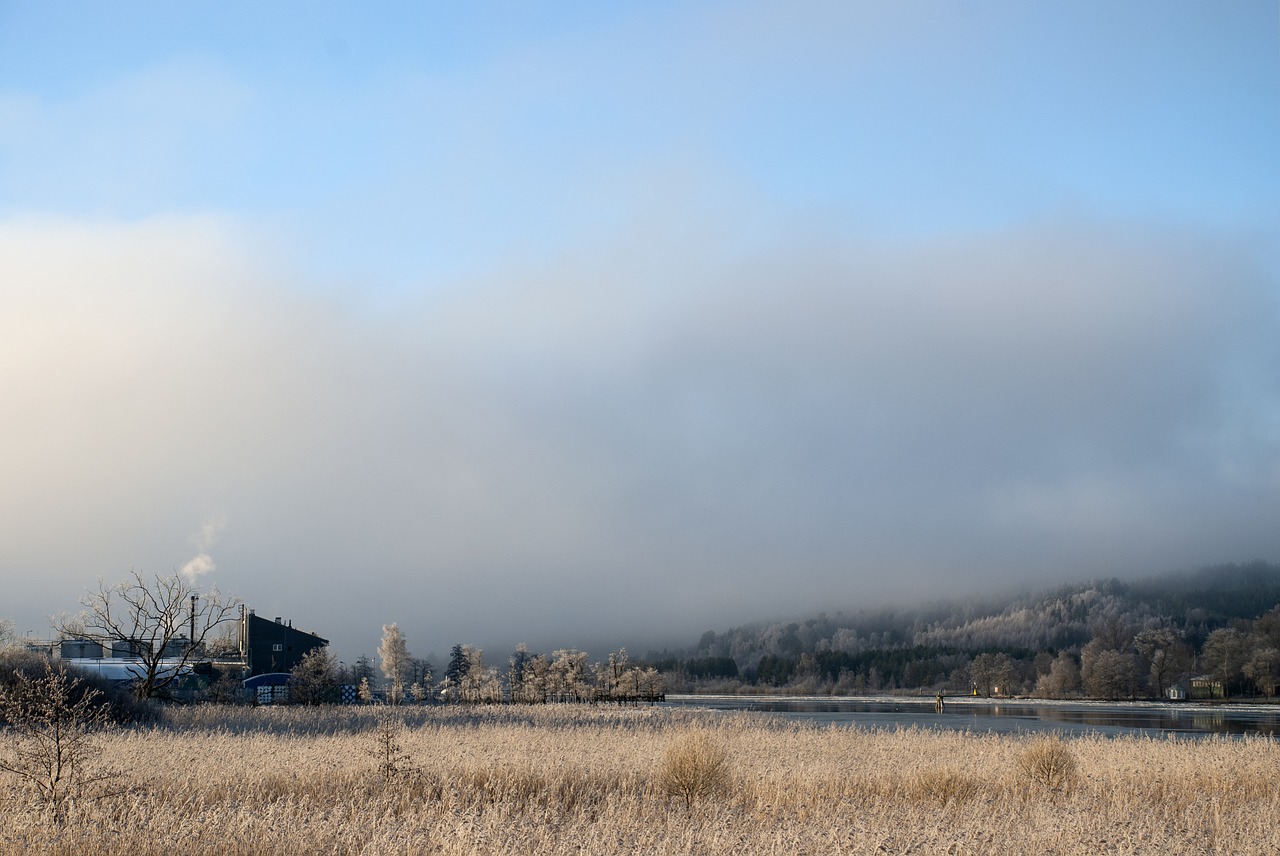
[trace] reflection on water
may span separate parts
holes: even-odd
[[[752,711],[808,721],[864,727],[900,728],[922,727],[999,733],[1045,731],[1083,733],[1205,736],[1204,735],[1280,734],[1280,708],[1261,705],[1208,706],[1197,704],[1051,702],[1039,701],[1000,701],[964,697],[947,699],[944,713],[936,713],[934,699],[773,697],[764,696],[668,696],[666,706]]]

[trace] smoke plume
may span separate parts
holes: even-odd
[[[218,533],[225,527],[225,520],[221,517],[214,517],[206,520],[196,532],[190,538],[191,543],[197,549],[197,554],[183,565],[179,572],[193,585],[199,577],[211,573],[216,570],[216,564],[209,551],[216,542]]]

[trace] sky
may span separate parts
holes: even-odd
[[[1280,15],[1274,0],[1032,3],[978,0],[580,3],[0,2],[0,614],[39,637],[99,579],[180,572],[330,639],[342,658],[374,653],[383,623],[398,622],[414,654],[443,656],[454,642],[479,644],[498,662],[519,640],[537,649],[687,646],[706,629],[841,609],[1280,557]]]

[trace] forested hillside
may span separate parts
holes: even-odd
[[[805,693],[853,693],[908,689],[963,693],[1121,698],[1162,696],[1177,685],[1201,695],[1273,695],[1280,674],[1280,568],[1261,561],[1128,581],[1109,579],[998,599],[943,602],[915,607],[817,615],[809,620],[745,626],[704,633],[696,645],[685,651],[650,653],[650,662],[666,673],[670,689],[734,691],[772,686]]]

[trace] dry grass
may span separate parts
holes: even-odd
[[[244,854],[304,852],[350,854],[627,853],[1276,853],[1280,848],[1279,748],[1271,738],[1172,740],[1080,738],[1060,742],[1077,764],[1072,788],[1054,791],[1030,784],[1020,764],[1034,742],[1028,738],[914,730],[880,731],[813,727],[746,715],[550,706],[544,709],[414,710],[394,739],[411,764],[404,775],[388,777],[368,751],[378,746],[378,713],[365,709],[176,711],[167,725],[113,732],[101,738],[105,754],[138,787],[126,795],[70,807],[61,826],[22,801],[19,791],[0,791],[0,854]],[[690,733],[703,734],[725,750],[732,775],[717,796],[692,815],[662,786],[663,753]]]

